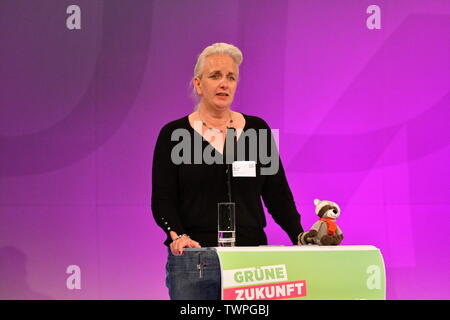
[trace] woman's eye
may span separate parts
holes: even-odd
[[[218,79],[219,77],[219,75],[215,74],[209,77],[213,79]]]

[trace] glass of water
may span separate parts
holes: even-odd
[[[223,247],[231,247],[235,246],[235,202],[225,202],[223,203],[218,203],[218,246]]]

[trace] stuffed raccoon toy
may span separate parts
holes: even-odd
[[[314,203],[316,207],[315,212],[319,216],[320,220],[315,223],[308,232],[303,232],[298,236],[299,244],[305,245],[308,244],[323,245],[327,246],[332,245],[339,245],[343,239],[343,233],[335,221],[340,215],[340,208],[336,203],[329,201],[321,201],[315,198]]]

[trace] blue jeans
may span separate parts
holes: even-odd
[[[166,266],[166,286],[168,287],[171,300],[221,300],[221,277],[219,260],[216,252],[207,248],[198,249],[194,251],[184,251],[184,254],[180,256],[175,256],[171,253],[169,247],[168,260]]]

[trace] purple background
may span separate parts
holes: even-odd
[[[152,219],[150,208],[152,154],[157,135],[163,124],[192,112],[189,83],[197,55],[206,46],[215,42],[228,42],[237,45],[245,53],[234,110],[264,118],[272,127],[280,130],[280,152],[304,227],[309,228],[315,221],[313,198],[337,201],[341,205],[342,215],[338,222],[345,235],[344,245],[370,244],[380,248],[387,265],[387,299],[450,299],[449,210],[449,175],[450,2],[422,0],[331,1],[327,0],[166,1],[78,0],[31,1],[1,0],[0,8],[0,298],[26,298],[75,299],[168,299],[164,282],[166,253],[162,243],[165,236]],[[66,8],[75,2],[82,9],[82,30],[66,29]],[[67,290],[66,285],[66,267],[74,264],[81,267],[81,290]],[[366,7],[375,3],[381,7],[381,30],[368,30]],[[289,244],[288,238],[269,216],[267,232],[270,244]]]

